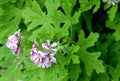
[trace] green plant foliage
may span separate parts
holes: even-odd
[[[14,31],[18,28],[21,18],[21,11],[18,7],[17,9],[14,5],[6,4],[8,3],[4,4],[6,6],[3,6],[4,12],[3,13],[5,14],[0,17],[1,22],[0,20],[0,38],[1,40],[0,41],[1,43],[6,42],[2,40],[6,40],[6,39],[9,35],[14,33]],[[13,28],[14,26],[14,30]]]
[[[0,0],[0,81],[119,81],[120,79],[120,7],[120,1],[114,4],[109,2],[104,3],[104,0]],[[42,64],[46,64],[44,69],[42,66],[38,67],[38,66],[42,61],[46,61],[46,57],[50,61]],[[38,47],[32,46],[36,42],[38,43]],[[46,67],[54,61],[49,68]],[[50,39],[50,45],[46,43]],[[19,53],[20,49],[20,54],[17,55],[17,51]],[[44,55],[49,52],[48,56]],[[20,28],[20,32],[16,32]],[[40,54],[40,51],[45,52]],[[58,46],[54,46],[55,43]],[[43,48],[43,46],[46,47],[47,48]],[[55,53],[55,55],[51,55]],[[35,62],[40,62],[38,63]]]
[[[110,65],[109,72],[110,73],[113,80],[115,81],[119,81],[120,75],[120,69],[119,71],[120,65],[118,65],[116,66],[118,67],[114,68],[111,66]]]
[[[113,37],[114,36],[116,41],[119,41],[120,39],[120,35],[119,37],[120,33],[120,13],[117,13],[115,19],[114,17],[114,21],[107,20],[106,23],[106,27],[108,27],[114,30],[116,31],[113,33]]]
[[[73,64],[72,66],[71,64],[69,76],[71,80],[72,81],[77,81],[80,75],[81,71],[80,65],[78,64]]]
[[[120,42],[118,42],[111,45],[113,46],[110,47],[109,58],[112,59],[108,62],[112,65],[116,65],[116,63],[119,64],[120,62],[120,50],[119,52],[120,48],[118,47],[120,47],[119,43],[120,45]]]
[[[110,19],[111,22],[114,18],[118,9],[118,5],[114,5],[116,6],[111,6],[113,7],[109,9],[111,10],[108,10],[107,15],[108,13],[108,16]]]
[[[23,11],[23,16],[25,19],[25,23],[29,25],[28,26],[27,30],[29,31],[31,30],[39,27],[41,29],[39,29],[35,31],[34,30],[35,34],[35,36],[34,33],[33,32],[33,36],[37,37],[36,35],[43,32],[44,33],[46,31],[42,31],[43,28],[51,27],[49,28],[53,27],[52,26],[56,28],[54,30],[53,28],[50,30],[53,30],[49,33],[58,34],[58,36],[56,37],[62,38],[60,37],[68,36],[69,34],[68,30],[71,25],[77,23],[78,21],[78,19],[80,15],[80,11],[76,12],[75,13],[71,18],[71,12],[72,8],[70,7],[71,3],[69,2],[69,5],[67,9],[66,3],[67,5],[68,3],[67,4],[65,0],[65,3],[63,0],[63,2],[60,6],[60,1],[58,0],[59,1],[50,0],[52,1],[46,0],[45,5],[47,9],[47,12],[43,12],[39,5],[38,6],[37,2],[34,1],[32,5],[32,8],[27,8],[24,10]],[[66,11],[64,16],[64,12],[63,14],[60,10],[57,9],[61,6],[64,10],[65,11]],[[60,28],[60,24],[62,23],[64,24],[62,28]],[[31,36],[30,39],[32,40],[33,37]],[[56,22],[56,17],[58,18]],[[42,25],[41,26],[41,27],[38,26]],[[44,29],[44,30],[48,31],[45,29]],[[47,35],[49,34],[48,32]],[[46,35],[45,37],[47,38]],[[59,33],[58,31],[59,29]],[[40,32],[41,30],[42,32]],[[53,36],[52,34],[51,36]],[[44,37],[43,35],[42,37]],[[30,13],[32,14],[29,14]],[[53,31],[55,32],[52,32]],[[64,33],[65,32],[67,33]]]
[[[110,81],[110,79],[107,73],[106,72],[101,74],[99,74],[98,76],[94,76],[95,78],[94,77],[92,81]],[[103,77],[104,77],[104,78],[103,79]]]
[[[95,4],[94,10],[93,8],[93,13],[94,13],[99,9],[100,5],[100,0],[88,0],[82,1],[84,0],[79,0],[79,1],[81,5],[80,4],[81,10],[82,12],[87,11],[93,7]]]
[[[84,63],[87,75],[90,76],[93,70],[95,70],[98,74],[104,72],[104,64],[103,66],[102,61],[98,60],[98,56],[99,57],[101,53],[100,52],[96,52],[90,53],[86,51],[87,48],[93,46],[95,42],[96,42],[98,37],[99,37],[99,34],[97,33],[92,33],[87,37],[89,38],[85,38],[84,33],[81,29],[81,31],[79,35],[79,39],[78,44],[79,44],[81,48],[79,52],[80,58],[83,62]]]

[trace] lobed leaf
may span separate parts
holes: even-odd
[[[85,39],[84,33],[81,29],[79,36],[79,39],[78,44],[81,48],[79,51],[79,56],[81,60],[84,64],[87,75],[90,76],[93,70],[95,70],[99,75],[99,73],[103,73],[104,71],[104,65],[103,65],[101,60],[98,60],[99,56],[100,58],[101,53],[99,52],[95,52],[91,53],[86,51],[87,48],[95,45],[93,44],[98,40],[96,39],[100,36],[99,35],[98,33],[90,33],[90,35],[86,38]]]

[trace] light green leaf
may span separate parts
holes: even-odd
[[[74,46],[73,44],[71,51],[73,53],[75,53],[79,51],[80,47],[76,45]]]
[[[34,33],[30,36],[29,40],[31,41],[35,41],[35,38],[43,39],[47,40],[49,40],[47,39],[52,40],[54,36],[54,32],[55,30],[53,26],[49,24],[44,24],[43,26],[38,29],[32,32]]]
[[[97,12],[97,11],[100,7],[100,0],[92,0],[95,2],[95,6],[93,10],[93,13]]]
[[[12,64],[8,64],[11,65],[7,68],[8,69],[3,72],[2,73],[2,77],[0,77],[0,81],[6,81],[15,80],[16,81],[24,79],[21,77],[23,76],[21,70],[20,69],[16,69],[16,66]]]
[[[100,5],[100,0],[79,0],[80,5],[80,9],[82,12],[87,11],[93,7],[95,4],[94,10],[93,8],[93,13],[94,13],[99,9]]]
[[[91,32],[89,36],[86,38],[85,37],[84,32],[85,31],[81,30],[79,36],[79,40],[78,44],[80,45],[81,49],[86,50],[87,48],[95,45],[95,43],[97,40],[99,36],[99,35],[100,34]]]
[[[69,0],[62,0],[63,3],[61,5],[64,10],[66,16],[69,17],[70,17],[72,9],[72,5]]]
[[[80,63],[79,56],[74,54],[79,51],[80,47],[78,46],[72,46],[71,51],[70,57],[72,60],[73,64],[79,64]]]
[[[81,12],[80,9],[77,13],[76,11],[74,15],[73,16],[72,18],[71,16],[71,23],[73,24],[77,24],[79,21],[79,17],[81,16]]]
[[[117,13],[116,16],[113,21],[109,20],[106,21],[106,27],[110,28],[114,30],[116,31],[113,33],[113,37],[114,36],[116,41],[119,41],[120,39],[120,13]]]
[[[57,36],[58,38],[59,36],[59,39],[63,37],[65,37],[69,35],[69,31],[68,31],[70,27],[71,24],[69,20],[67,21],[66,21],[62,28],[57,28],[56,32]]]
[[[73,64],[79,64],[80,63],[79,56],[77,55],[71,55],[71,58],[73,62]]]
[[[4,8],[4,16],[3,14],[0,18],[0,41],[1,43],[5,43],[5,41],[9,35],[13,34],[17,29],[19,26],[21,18],[21,10],[17,8],[14,6],[6,4]]]
[[[79,64],[77,65],[78,64],[74,64],[70,66],[70,70],[69,75],[71,81],[77,81],[80,75],[81,71],[80,65]]]
[[[39,25],[42,25],[46,22],[45,13],[43,12],[42,11],[38,4],[36,4],[38,3],[34,1],[32,5],[32,9],[30,8],[28,8],[24,9],[22,15],[24,19],[25,17],[25,23],[30,25],[28,26],[27,30],[29,31],[35,28]]]
[[[53,65],[51,66],[53,67],[47,68],[41,68],[35,67],[37,68],[34,67],[35,68],[30,68],[26,70],[24,76],[25,74],[25,81],[49,81],[47,80],[56,81],[68,81],[68,73],[66,69],[62,66],[57,64]],[[34,66],[30,66],[32,67]]]
[[[47,14],[48,12],[49,16],[53,15],[57,10],[60,5],[60,0],[46,0],[45,5],[47,9]]]
[[[73,46],[75,45],[72,46],[69,48],[67,56],[65,58],[67,59],[65,59],[67,66],[71,61],[72,59],[72,63],[75,64],[80,64],[80,60],[78,55],[76,54],[79,50],[80,47],[78,46]]]
[[[81,49],[80,47],[79,54],[81,56],[79,56],[81,60],[84,64],[87,75],[90,76],[93,70],[95,70],[99,75],[99,73],[103,73],[104,71],[104,67],[101,60],[98,60],[99,56],[100,58],[101,53],[99,52],[95,52],[91,53],[86,51],[87,48],[95,45],[93,44],[98,40],[96,39],[100,36],[99,35],[98,33],[90,33],[90,35],[86,38],[85,39],[84,33],[81,29],[81,31],[79,35],[79,40],[78,45],[80,45]]]
[[[90,76],[93,70],[95,70],[99,75],[99,73],[103,73],[104,71],[104,67],[101,60],[98,60],[98,56],[99,58],[101,54],[100,52],[89,53],[89,52],[82,51],[78,52],[80,53],[80,58],[83,62],[85,66],[86,71],[88,76]]]
[[[110,11],[109,9],[107,13],[110,20],[111,21],[113,21],[114,18],[118,9],[118,4],[115,5],[111,7],[113,8],[110,8]]]

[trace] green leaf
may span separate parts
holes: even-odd
[[[47,80],[56,81],[68,81],[68,73],[66,69],[62,66],[57,64],[53,65],[52,67],[48,68],[41,68],[35,67],[37,68],[33,67],[35,68],[30,68],[26,70],[24,76],[25,74],[25,81],[49,81]]]
[[[89,77],[94,69],[95,69],[95,70],[99,75],[99,73],[103,73],[104,71],[104,67],[101,60],[98,60],[98,56],[99,58],[101,53],[99,52],[90,53],[88,52],[82,51],[78,52],[80,53],[80,58],[83,62],[85,66],[86,71]]]
[[[110,8],[110,11],[109,9],[107,13],[110,20],[111,21],[113,21],[114,18],[118,9],[118,4],[115,5],[111,7],[113,8]]]
[[[35,40],[35,38],[43,39],[48,40],[48,39],[51,40],[53,39],[55,30],[53,26],[49,24],[44,24],[43,26],[38,29],[32,32],[34,33],[30,36],[29,40],[34,42]]]
[[[73,64],[79,64],[80,63],[79,56],[74,54],[79,51],[80,47],[78,46],[72,46],[71,51],[70,57],[72,60]]]
[[[6,4],[3,9],[4,11],[4,16],[3,14],[0,18],[0,40],[1,38],[0,42],[2,43],[5,43],[5,41],[9,35],[13,34],[18,28],[20,23],[21,17],[21,10],[12,5]]]
[[[11,50],[5,46],[1,46],[3,47],[0,47],[0,67],[5,67],[3,68],[11,67],[13,60],[16,56],[12,54]]]
[[[62,66],[58,65],[54,66],[48,69],[44,69],[41,74],[40,77],[41,77],[41,81],[49,81],[47,80],[56,81],[68,81],[68,73],[66,69]]]
[[[90,77],[85,74],[80,78],[80,80],[78,81],[90,81],[91,77]]]
[[[16,66],[15,62],[12,62],[15,60],[16,56],[11,53],[10,49],[6,48],[8,47],[2,46],[4,47],[0,47],[0,67],[3,68],[7,68],[3,70],[4,71],[0,70],[0,76],[1,74],[0,81],[4,81],[15,80],[15,81],[23,79],[22,78],[22,74],[21,70],[16,68]]]
[[[93,79],[91,80],[93,81],[110,81],[110,78],[106,72],[101,74],[100,74],[96,76],[95,75]]]
[[[43,25],[46,22],[45,13],[43,12],[35,0],[32,5],[32,9],[28,7],[28,8],[27,8],[23,10],[22,16],[23,16],[23,18],[25,18],[25,22],[26,24],[29,24],[27,29],[29,31],[37,27],[38,25]],[[30,24],[29,23],[30,23]]]
[[[63,3],[61,5],[65,12],[65,15],[68,17],[70,17],[72,9],[72,5],[69,0],[62,0]]]
[[[110,64],[115,66],[120,63],[120,42],[115,42],[117,43],[113,43],[111,47],[110,45],[109,54],[109,60],[110,58],[109,62]]]
[[[84,32],[85,31],[81,30],[79,36],[79,40],[78,44],[80,45],[81,49],[86,50],[87,48],[95,45],[95,43],[97,40],[99,36],[99,35],[100,34],[91,32],[89,36],[86,38],[85,37]]]
[[[71,58],[73,62],[73,64],[79,64],[80,63],[79,56],[77,55],[71,55]]]
[[[108,10],[106,9],[110,8],[111,4],[105,4],[104,6],[104,10]]]
[[[68,31],[70,27],[71,24],[69,20],[67,21],[66,21],[62,28],[57,28],[56,32],[57,36],[59,39],[63,37],[65,37],[69,35],[69,31]]]
[[[70,65],[70,69],[69,76],[71,81],[77,81],[80,75],[81,71],[80,65],[78,64],[79,65],[76,64],[72,64],[74,65]]]
[[[73,45],[71,49],[71,52],[74,53],[78,52],[80,48],[79,46],[75,45],[76,46]]]
[[[81,16],[81,12],[80,9],[77,13],[76,11],[75,13],[71,18],[71,23],[73,24],[77,24],[79,21],[79,17]]]
[[[13,80],[18,81],[23,79],[22,76],[23,76],[21,70],[20,69],[16,69],[15,65],[12,64],[7,68],[8,69],[3,72],[1,78],[0,76],[0,81],[6,81]]]
[[[0,16],[2,16],[4,12],[4,11],[0,5]]]
[[[95,3],[94,2],[95,6],[93,10],[93,13],[97,12],[97,11],[100,7],[100,0],[93,0]]]
[[[113,81],[119,81],[120,75],[120,65],[118,64],[116,68],[114,68],[111,66],[110,65],[109,72],[112,77]]]
[[[54,11],[58,11],[57,10],[60,5],[60,0],[46,0],[45,5],[47,9],[47,14],[48,12],[49,16],[51,16],[56,12]]]
[[[91,53],[86,51],[87,48],[95,45],[93,44],[98,40],[96,39],[100,36],[99,35],[98,33],[90,33],[90,35],[86,38],[85,39],[84,33],[81,29],[79,36],[78,46],[79,44],[81,48],[79,51],[79,55],[81,56],[79,56],[81,60],[84,64],[87,75],[90,76],[93,70],[95,70],[99,75],[99,73],[103,73],[104,71],[104,67],[101,60],[98,60],[99,56],[100,58],[101,53],[99,52],[95,52]]]
[[[109,20],[106,21],[106,27],[110,28],[114,30],[116,31],[113,33],[113,37],[114,36],[116,41],[119,41],[120,39],[120,13],[117,13],[116,16],[113,21]]]
[[[93,7],[95,4],[94,10],[93,8],[93,13],[94,13],[99,9],[100,5],[100,0],[79,0],[80,5],[80,9],[82,12],[87,11]]]
[[[67,65],[72,61],[73,64],[80,64],[80,60],[78,54],[77,56],[77,52],[78,52],[80,47],[76,45],[76,46],[73,45],[69,48],[68,46],[68,52],[66,53],[68,53],[65,57],[65,61]]]

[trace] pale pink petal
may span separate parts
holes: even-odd
[[[18,37],[20,36],[20,29],[17,30],[19,31],[16,31],[14,35]]]
[[[13,49],[12,52],[13,54],[18,55],[19,55],[21,50],[19,49]]]
[[[37,54],[38,53],[37,48],[32,48],[31,51],[31,55]]]
[[[44,52],[46,53],[43,53],[42,57],[46,58],[49,57],[50,53],[49,55],[49,52]]]
[[[53,47],[54,47],[58,45],[58,43],[54,43],[50,46]]]
[[[56,53],[57,52],[52,52],[50,55],[50,57],[54,57],[54,56]]]
[[[45,62],[46,69],[47,68],[51,66],[51,63],[48,58],[47,58]]]
[[[57,49],[55,49],[51,48],[52,51],[57,52]]]
[[[42,43],[42,47],[48,50],[51,48],[50,45],[46,44],[47,43]]]
[[[44,53],[43,52],[39,50],[37,54],[39,56],[44,57]]]
[[[50,63],[51,62],[56,63],[56,58],[55,57],[51,57]]]
[[[45,64],[42,62],[41,61],[38,65],[38,67],[40,67],[45,68]]]
[[[35,42],[32,47],[33,48],[37,48],[38,47],[38,43],[36,42]]]
[[[39,62],[39,58],[36,58],[34,61],[35,64],[38,64]]]
[[[38,56],[36,55],[32,55],[34,56],[30,56],[30,60],[34,61]]]

